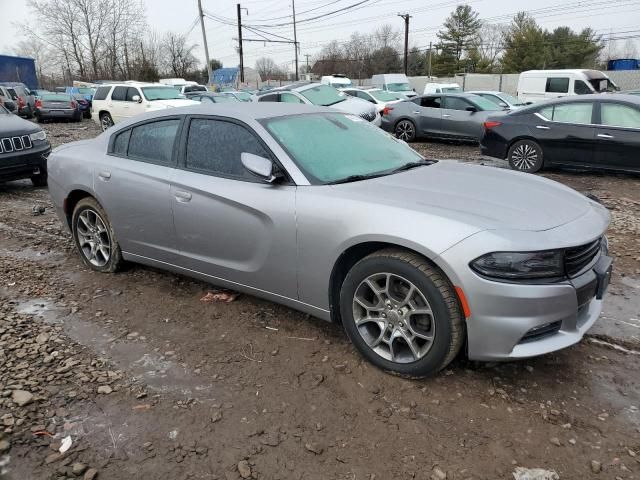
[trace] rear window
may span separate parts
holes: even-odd
[[[105,86],[101,87],[98,87],[95,94],[94,95],[93,100],[104,100],[107,98],[108,94],[111,89],[111,86]]]
[[[546,92],[553,93],[568,93],[569,89],[569,78],[551,77],[547,78],[546,87]]]
[[[133,128],[130,136],[128,152],[128,156],[160,164],[167,164],[171,162],[173,151],[173,147],[178,127],[180,123],[180,119],[170,119],[147,123]]]
[[[72,97],[70,95],[64,94],[43,94],[41,98],[42,101],[71,101]]]

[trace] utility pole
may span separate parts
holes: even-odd
[[[198,0],[198,7],[203,38],[205,54],[206,62],[206,66],[208,78],[207,79],[207,84],[210,84],[211,80],[211,66],[206,35],[204,21],[204,16],[202,8],[201,0]]]
[[[310,75],[309,64],[309,60],[310,54],[305,54],[306,60],[306,74],[309,75]],[[311,77],[306,77],[309,78]]]
[[[242,35],[241,12],[241,7],[239,2],[237,5],[238,36],[239,48],[239,56],[240,64],[239,62],[240,78],[240,82],[244,84],[244,77],[243,54],[243,46]]]
[[[429,80],[432,75],[432,42],[429,43],[428,63],[428,74]]]
[[[412,17],[407,13],[405,14],[398,14],[398,16],[404,19],[405,24],[405,28],[404,51],[404,72],[406,76],[408,72],[408,43],[409,23],[409,19]]]
[[[296,28],[295,4],[295,0],[292,0],[293,25],[294,40],[295,56],[295,80],[297,81],[299,80],[298,63],[298,46]]]

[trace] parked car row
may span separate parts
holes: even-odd
[[[5,102],[4,98],[11,101],[15,106],[14,110],[17,114],[25,117],[26,118],[33,118],[35,111],[35,98],[31,91],[23,83],[15,82],[0,82],[0,86],[3,93],[2,98],[3,103]]]

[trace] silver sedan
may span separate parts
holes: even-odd
[[[57,148],[48,159],[49,189],[59,217],[69,229],[84,265],[99,272],[115,272],[127,261],[154,266],[275,301],[326,320],[340,323],[363,356],[383,369],[410,376],[430,375],[445,367],[463,348],[471,359],[500,360],[524,358],[557,350],[578,342],[599,316],[612,265],[604,235],[610,215],[599,203],[550,180],[499,169],[425,160],[409,146],[360,118],[331,109],[297,105],[253,103],[242,109],[219,105],[188,107],[149,113],[121,123],[91,141],[75,142]]]

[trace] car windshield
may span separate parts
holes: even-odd
[[[238,102],[239,100],[233,96],[225,95],[217,95],[213,96],[216,103],[229,102]]]
[[[328,106],[336,104],[345,100],[345,94],[340,92],[334,88],[326,85],[317,85],[299,92],[313,104],[321,106]]]
[[[617,92],[620,90],[618,86],[610,80],[606,78],[600,78],[596,79],[589,79],[588,81],[595,90],[597,92]]]
[[[95,89],[91,88],[86,88],[82,87],[84,88],[78,88],[78,92],[79,94],[88,95],[92,95],[95,93]]]
[[[472,96],[475,98],[469,98],[469,100],[473,102],[480,110],[485,111],[497,111],[502,110],[502,107],[497,104],[496,103],[485,98],[480,96]]]
[[[345,88],[352,87],[352,83],[350,82],[329,82],[329,85],[335,88]]]
[[[239,92],[234,95],[238,98],[238,99],[244,102],[250,102],[252,97],[250,96],[252,95],[246,92]]]
[[[462,92],[462,90],[461,88],[456,86],[457,87],[442,87],[442,92],[445,93],[451,93]]]
[[[499,99],[505,100],[508,104],[516,106],[522,106],[526,104],[518,99],[518,98],[506,93],[501,93],[498,98]]]
[[[398,98],[397,96],[386,91],[382,90],[376,90],[374,91],[368,91],[369,95],[370,94],[376,99],[384,102],[397,100]]]
[[[9,112],[4,106],[0,104],[0,115],[9,114]]]
[[[350,115],[330,113],[326,114],[314,114],[296,115],[266,119],[261,122],[276,140],[286,151],[313,184],[326,184],[346,179],[355,176],[374,176],[387,174],[396,169],[425,160],[419,154],[405,143],[358,117]]]
[[[180,99],[184,98],[179,91],[174,88],[170,87],[143,87],[142,90],[145,97],[149,101],[161,100]]]
[[[394,92],[397,92],[408,91],[412,90],[409,84],[410,83],[390,83],[388,84],[387,85],[387,90]]]

